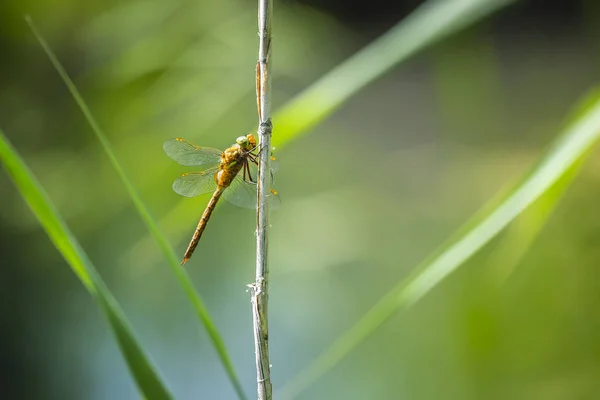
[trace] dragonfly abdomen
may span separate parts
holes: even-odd
[[[204,230],[210,218],[212,213],[216,206],[225,188],[219,185],[211,197],[199,222],[192,238],[187,248],[182,261],[180,265],[184,265],[191,257],[194,251],[198,244]]]

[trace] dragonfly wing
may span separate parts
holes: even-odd
[[[187,197],[193,197],[212,192],[216,189],[216,183],[214,178],[218,168],[215,167],[201,172],[185,173],[176,179],[173,184],[173,190],[180,195]]]
[[[276,209],[280,207],[281,205],[281,199],[277,192],[273,190],[270,191],[272,192],[268,195],[269,197],[269,204],[271,208],[272,209]]]
[[[243,208],[252,209],[256,209],[257,203],[257,184],[244,180],[240,172],[234,179],[229,187],[223,192],[223,196],[226,200],[235,205]],[[270,207],[277,208],[282,204],[279,197],[274,191],[269,194]]]
[[[233,180],[229,187],[224,190],[223,195],[224,198],[231,203],[242,208],[255,209],[257,202],[257,198],[256,185],[246,181],[241,177],[241,171]]]
[[[180,164],[185,166],[214,165],[220,163],[222,152],[219,150],[214,148],[197,146],[180,138],[175,138],[165,142],[163,148],[166,154],[171,158]]]

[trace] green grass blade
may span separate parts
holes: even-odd
[[[549,189],[527,210],[519,216],[519,220],[514,222],[507,230],[506,236],[494,248],[487,258],[484,268],[487,270],[489,285],[499,287],[505,283],[526,255],[543,229],[577,174],[585,159],[583,155],[573,166],[566,170],[563,176]]]
[[[293,398],[327,372],[371,334],[388,318],[401,307],[409,307],[420,299],[485,245],[521,213],[551,188],[561,184],[564,177],[574,173],[574,168],[581,163],[600,137],[600,90],[596,90],[592,95],[585,100],[585,111],[575,118],[527,177],[502,199],[487,207],[462,228],[457,235],[419,267],[409,278],[401,282],[388,293],[362,318],[349,330],[340,337],[309,366],[287,384],[276,397],[285,399]]]
[[[134,336],[129,324],[118,304],[96,271],[93,265],[58,213],[54,206],[41,186],[7,139],[2,130],[0,130],[0,159],[20,192],[56,247],[85,287],[97,300],[108,319],[122,353],[140,390],[147,399],[171,399],[172,397],[160,378],[153,365]]]
[[[344,102],[368,84],[398,64],[424,48],[470,25],[515,0],[430,0],[422,5],[405,19],[376,40],[329,72],[274,114],[273,120],[275,131],[272,145],[278,147],[312,128],[335,110]]]
[[[124,169],[120,164],[107,137],[95,119],[92,113],[75,85],[45,39],[39,33],[30,17],[26,16],[25,18],[33,33],[62,79],[100,142],[112,165],[117,172],[143,221],[154,238],[165,257],[210,337],[212,343],[215,348],[228,377],[240,399],[246,400],[245,394],[223,340],[205,306],[200,296],[197,292],[185,269],[180,266],[179,259],[162,231],[131,182]]]

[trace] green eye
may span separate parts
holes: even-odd
[[[248,140],[246,136],[241,136],[236,139],[236,143],[243,147],[247,146],[248,144]]]

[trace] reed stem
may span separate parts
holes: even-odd
[[[271,30],[272,0],[259,0],[258,9],[259,54],[256,70],[256,83],[259,124],[258,132],[260,153],[259,162],[257,219],[256,281],[251,285],[252,293],[252,306],[257,377],[257,400],[272,400],[272,389],[268,345],[268,291],[269,287],[268,252],[268,231],[269,225],[268,216],[268,199],[270,192],[270,155],[272,127],[270,116],[270,80],[269,61],[271,49]]]

